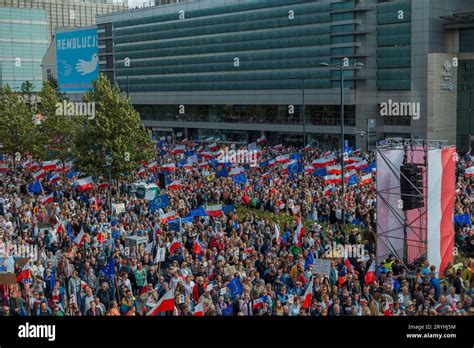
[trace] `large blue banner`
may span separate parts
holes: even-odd
[[[98,47],[98,42],[97,29],[83,29],[56,33],[56,50],[58,83],[58,87],[61,92],[83,92],[92,88],[92,82],[97,78],[99,70]]]

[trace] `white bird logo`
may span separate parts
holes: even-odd
[[[98,56],[95,52],[90,61],[85,61],[81,59],[80,58],[78,62],[76,65],[76,71],[80,73],[83,75],[89,74],[93,72],[97,69],[98,61],[99,61]]]

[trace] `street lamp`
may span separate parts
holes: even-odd
[[[111,168],[113,160],[109,155],[106,155],[105,158],[106,163],[108,167],[109,185],[109,202],[110,216],[110,220],[112,217],[113,210],[112,207],[112,187],[111,172]]]
[[[341,155],[341,183],[342,187],[341,198],[341,210],[342,228],[344,228],[345,222],[345,210],[343,204],[344,204],[345,188],[344,177],[345,173],[344,154],[344,69],[359,69],[364,65],[361,63],[356,63],[350,66],[348,58],[343,58],[340,65],[338,64],[330,64],[326,62],[322,62],[318,65],[325,67],[338,68],[340,71],[340,110],[341,108],[340,117],[340,127],[341,145],[340,149]]]

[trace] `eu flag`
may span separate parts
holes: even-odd
[[[300,162],[295,162],[297,163],[292,163],[288,165],[287,170],[288,168],[288,174],[292,174],[301,173],[302,171],[302,163]]]
[[[239,277],[235,277],[228,283],[227,287],[230,289],[231,297],[234,298],[238,295],[241,295],[243,291],[243,287]]]
[[[101,272],[102,272],[109,277],[111,277],[115,275],[115,265],[114,260],[112,257],[108,262],[101,270]]]
[[[219,171],[215,173],[215,177],[217,178],[220,177],[227,177],[228,175],[228,171],[224,168]]]
[[[169,196],[166,194],[164,194],[157,197],[149,203],[149,207],[151,212],[153,213],[157,211],[158,209],[167,207],[168,205],[169,207]]]
[[[247,179],[245,173],[241,173],[239,174],[234,176],[233,178],[233,182],[236,184],[243,184],[247,182]]]
[[[231,212],[233,213],[235,211],[234,206],[232,203],[231,205],[223,206],[222,210],[224,214],[229,213],[227,212]]]
[[[300,160],[301,158],[301,154],[299,153],[293,153],[295,154],[291,154],[290,157],[291,160]]]
[[[313,176],[322,177],[323,177],[327,175],[326,168],[315,168],[317,169],[313,172]]]
[[[37,181],[34,183],[29,185],[28,187],[28,191],[31,193],[35,193],[42,192],[41,182]]]
[[[310,251],[307,256],[305,261],[305,265],[304,267],[306,271],[309,267],[309,266],[313,265],[314,261],[313,256],[311,251]]]
[[[207,214],[206,210],[201,206],[194,210],[192,210],[190,211],[189,216],[196,217],[204,217],[209,215]]]

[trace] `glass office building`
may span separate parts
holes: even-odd
[[[91,26],[96,24],[95,20],[97,15],[100,15],[120,11],[128,10],[128,0],[0,0],[0,7],[31,8],[42,9],[47,12],[48,30],[48,37],[50,41],[58,27],[84,27]]]
[[[14,90],[20,90],[22,83],[26,81],[33,83],[35,91],[41,90],[42,84],[42,76],[41,61],[47,49],[48,45],[47,18],[46,11],[38,9],[0,8],[0,82],[1,86],[9,85]]]
[[[127,92],[142,117],[144,124],[159,132],[183,132],[188,136],[216,136],[225,141],[253,141],[263,133],[273,142],[303,143],[316,138],[326,146],[334,146],[339,142],[340,114],[340,69],[336,68],[346,57],[350,64],[363,63],[361,70],[344,69],[346,139],[355,147],[373,147],[378,139],[388,136],[446,139],[455,143],[457,134],[451,125],[445,129],[446,109],[456,111],[456,89],[438,88],[438,71],[443,69],[445,61],[459,52],[453,43],[464,39],[446,30],[442,17],[458,11],[473,10],[474,4],[460,0],[447,1],[386,0],[202,0],[143,9],[98,17],[100,70]],[[381,104],[390,100],[401,103],[419,103],[421,117],[381,115]],[[328,63],[334,67],[323,67],[320,63]]]

